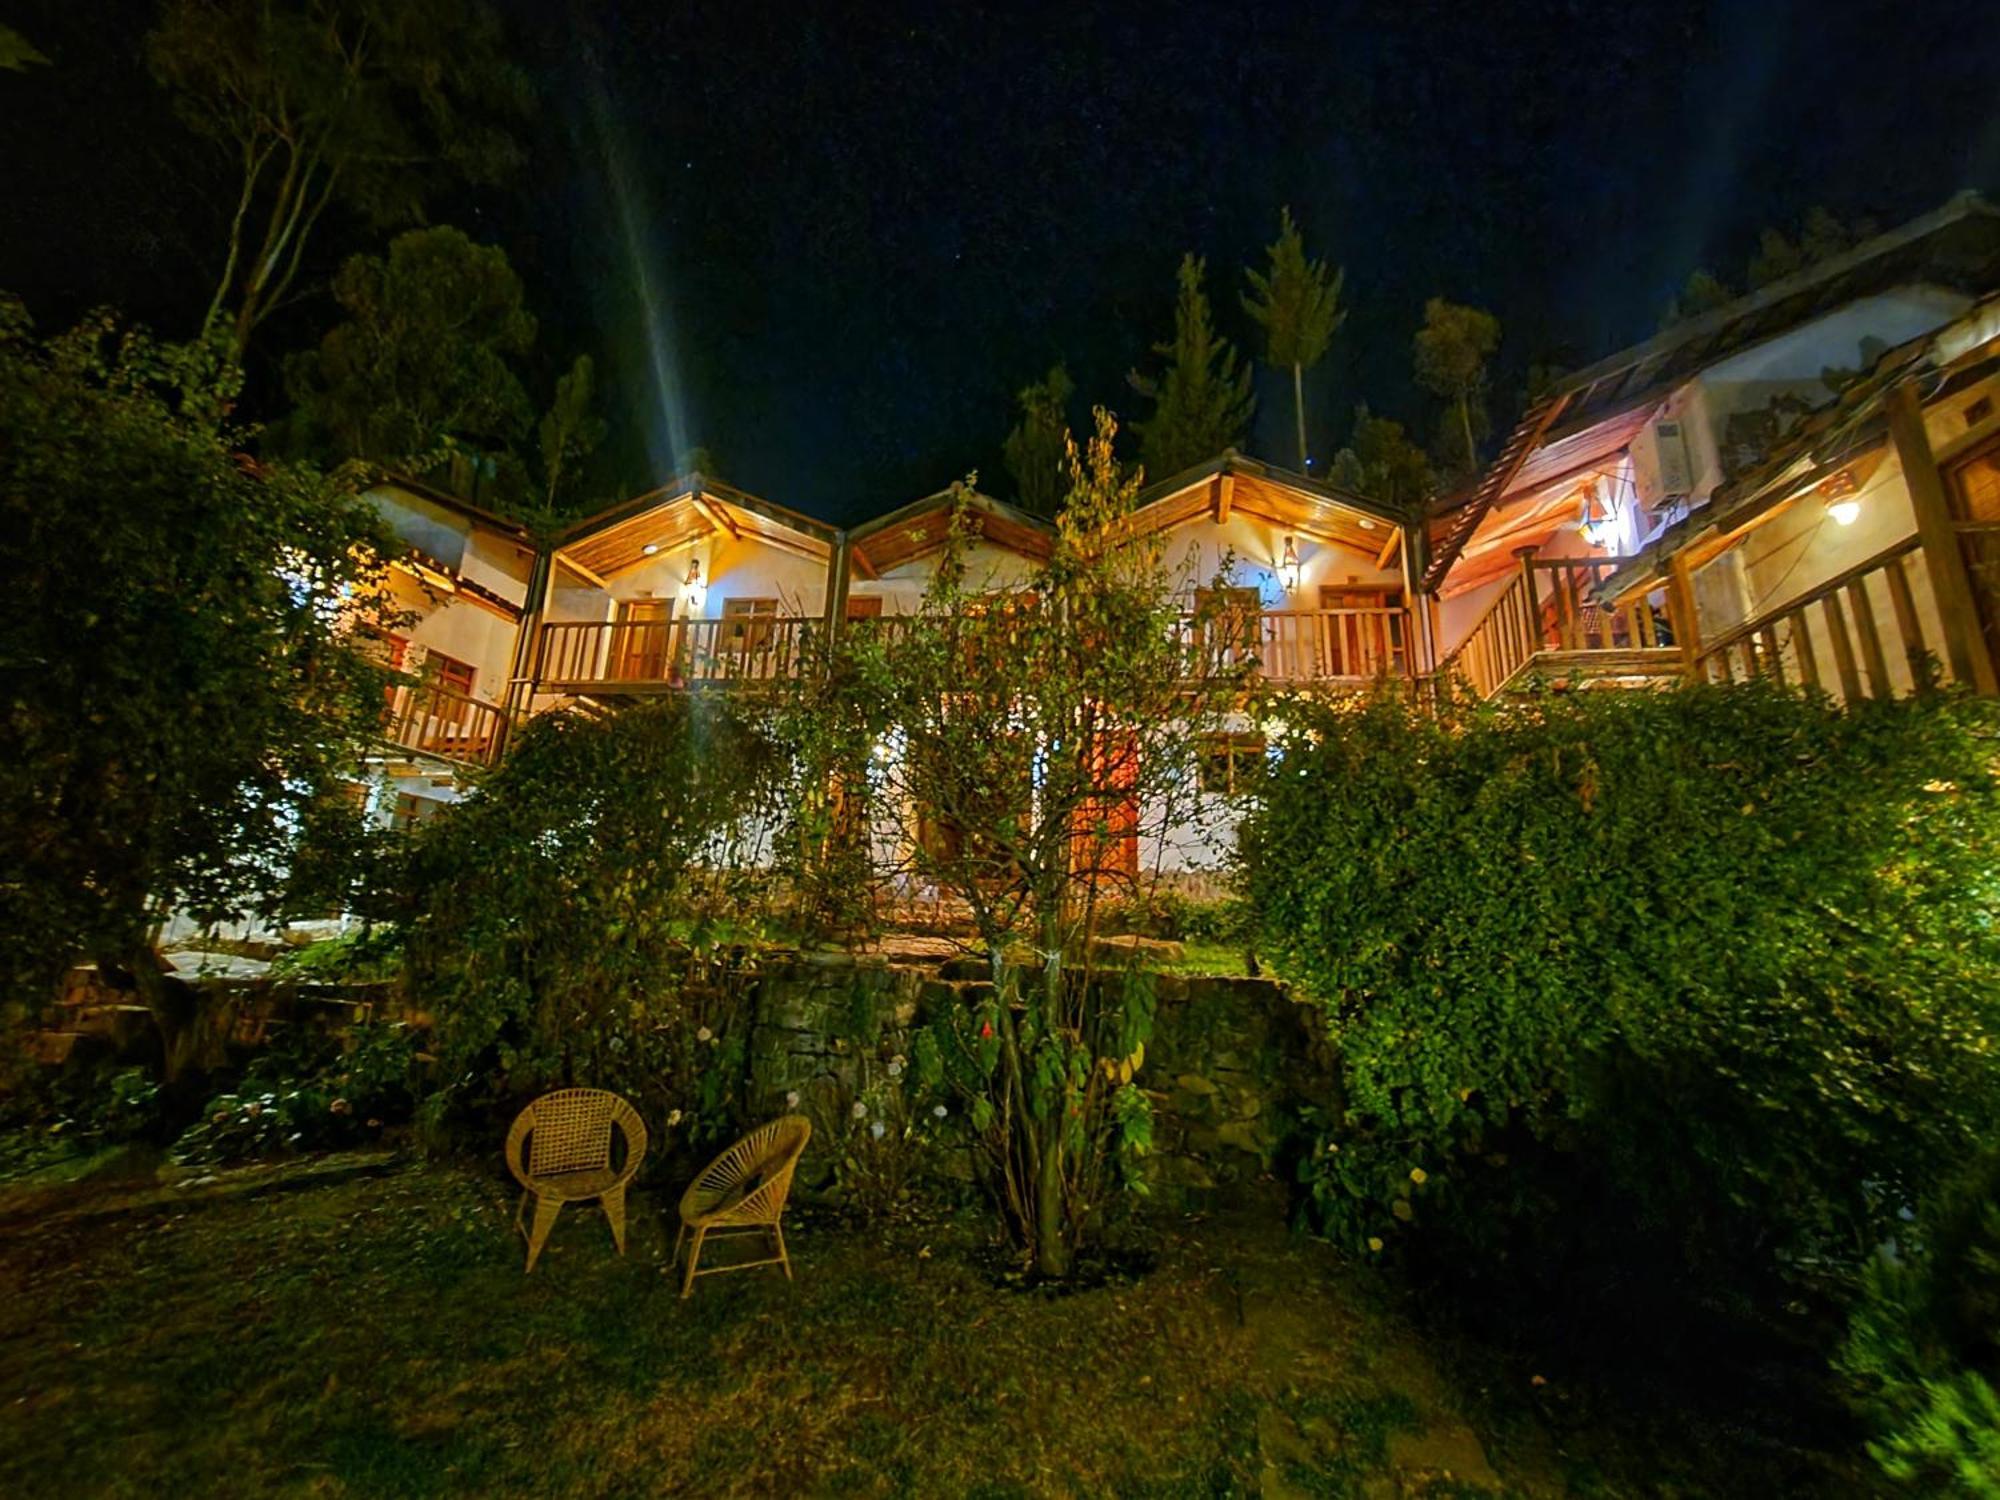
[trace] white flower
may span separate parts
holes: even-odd
[[[881,1121],[877,1120],[870,1125],[870,1133],[873,1138],[879,1140],[883,1137],[886,1131],[886,1125]]]
[[[946,1117],[948,1113],[948,1108],[941,1103],[933,1107],[932,1113],[935,1118],[942,1119]]]
[[[669,1114],[667,1121],[669,1127],[677,1126],[683,1118],[683,1112],[677,1108]]]
[[[903,1059],[898,1056],[889,1060],[887,1067],[888,1076],[892,1078],[899,1077],[903,1071],[904,1067]]]
[[[865,1102],[858,1100],[852,1105],[852,1117],[858,1120],[865,1118],[868,1112]]]
[[[800,1094],[796,1091],[788,1091],[785,1097],[787,1109],[796,1109],[800,1102]]]
[[[696,1033],[697,1041],[703,1043],[708,1043],[713,1039],[713,1035],[709,1027],[703,1026]]]

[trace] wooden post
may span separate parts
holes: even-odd
[[[508,703],[510,717],[525,717],[531,707],[534,694],[533,674],[552,570],[552,552],[538,549],[533,562],[519,622],[510,672]]]
[[[851,544],[844,530],[839,536],[829,560],[828,582],[824,615],[828,647],[832,646],[843,626],[851,574]]]
[[[1701,653],[1700,629],[1692,580],[1692,568],[1683,556],[1676,554],[1669,562],[1667,601],[1676,641],[1681,651],[1684,672],[1690,679],[1695,678]]]
[[[1534,576],[1533,561],[1536,551],[1535,547],[1520,547],[1513,551],[1519,563],[1527,607],[1526,632],[1525,644],[1527,657],[1532,657],[1542,649],[1542,630],[1540,605]]]
[[[1938,467],[1927,437],[1915,384],[1907,380],[1891,389],[1884,401],[1891,439],[1901,464],[1942,627],[1946,660],[1955,679],[1988,696],[2000,691],[1981,627],[1969,576]]]

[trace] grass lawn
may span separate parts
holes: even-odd
[[[858,1229],[800,1211],[788,1235],[800,1280],[761,1270],[702,1281],[688,1303],[663,1273],[670,1242],[665,1195],[635,1197],[628,1259],[617,1259],[596,1209],[567,1209],[539,1269],[525,1278],[505,1182],[467,1169],[409,1165],[379,1176],[152,1211],[0,1227],[0,1495],[37,1496],[824,1495],[1397,1496],[1722,1493],[1696,1474],[1661,1490],[1634,1480],[1652,1461],[1617,1462],[1550,1433],[1546,1392],[1488,1358],[1476,1379],[1410,1331],[1376,1278],[1264,1218],[1167,1222],[1149,1236],[1149,1272],[1057,1298],[1000,1286],[978,1221]],[[1709,1461],[1685,1430],[1666,1445],[1687,1466]]]

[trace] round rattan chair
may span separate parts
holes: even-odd
[[[681,1295],[687,1297],[697,1276],[775,1264],[782,1267],[788,1280],[793,1278],[780,1224],[797,1164],[811,1134],[811,1122],[804,1116],[788,1114],[749,1133],[710,1163],[688,1188],[679,1204],[681,1227],[675,1243],[675,1264],[689,1229],[693,1234]],[[775,1253],[765,1258],[700,1269],[699,1262],[704,1243],[711,1237],[752,1233],[767,1236]]]
[[[516,1216],[516,1228],[528,1237],[526,1270],[532,1272],[564,1203],[601,1200],[619,1254],[625,1253],[625,1190],[646,1155],[649,1133],[634,1107],[622,1097],[604,1090],[573,1087],[544,1095],[526,1106],[515,1119],[506,1141],[506,1165],[525,1189]],[[622,1165],[612,1166],[613,1130],[622,1133],[627,1144]],[[534,1201],[532,1228],[525,1223],[529,1199]]]

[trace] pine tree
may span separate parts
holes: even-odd
[[[1017,395],[1021,416],[1003,444],[1004,460],[1015,482],[1017,502],[1025,509],[1039,515],[1053,517],[1060,508],[1069,486],[1067,454],[1071,438],[1066,410],[1076,387],[1060,362],[1051,369],[1045,379],[1023,388]]]
[[[1141,460],[1147,473],[1161,479],[1203,462],[1238,444],[1247,428],[1254,404],[1249,369],[1240,366],[1238,351],[1214,330],[1209,301],[1203,288],[1205,262],[1189,252],[1179,266],[1174,339],[1152,346],[1167,365],[1156,378],[1132,372],[1128,378],[1135,390],[1155,403],[1150,417],[1134,424],[1139,433]]]
[[[1338,306],[1345,272],[1307,258],[1301,236],[1287,207],[1282,210],[1280,238],[1268,248],[1269,272],[1245,271],[1252,290],[1241,298],[1246,312],[1265,330],[1265,362],[1281,368],[1289,366],[1292,374],[1299,469],[1304,473],[1309,466],[1303,398],[1303,372],[1324,357],[1334,333],[1345,320],[1345,312]]]

